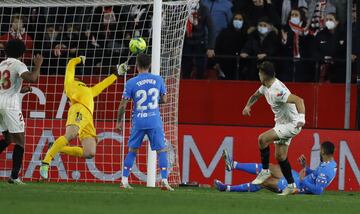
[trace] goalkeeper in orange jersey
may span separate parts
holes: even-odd
[[[116,74],[112,74],[99,83],[92,87],[87,87],[85,83],[79,81],[74,78],[76,65],[80,63],[84,64],[86,59],[84,55],[79,57],[73,58],[67,64],[64,83],[64,89],[67,96],[71,100],[71,105],[68,114],[66,125],[66,130],[65,135],[59,137],[47,152],[45,157],[42,161],[40,169],[40,174],[43,179],[48,179],[48,174],[49,166],[52,160],[59,152],[76,157],[89,158],[93,158],[96,152],[96,131],[93,122],[94,101],[94,97],[98,96],[102,91],[112,84],[116,80],[118,76],[123,74],[126,72],[127,66],[125,62],[118,67]],[[77,137],[78,135],[82,145],[82,147],[73,146],[69,146],[69,142]]]

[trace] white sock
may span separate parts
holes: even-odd
[[[230,185],[227,185],[226,187],[226,191],[229,192],[230,192],[231,188],[230,190]]]
[[[296,184],[297,183],[292,183],[287,185],[290,187],[295,188],[297,187]]]
[[[162,179],[162,183],[166,185],[170,185],[169,184],[167,179]]]
[[[123,176],[121,181],[123,185],[124,184],[128,184],[128,177],[125,177]]]
[[[233,169],[235,169],[238,162],[237,161],[233,161]]]

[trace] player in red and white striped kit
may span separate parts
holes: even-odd
[[[24,130],[25,125],[23,116],[20,108],[19,95],[20,92],[25,92],[22,88],[22,84],[23,80],[33,83],[38,80],[40,73],[40,68],[44,58],[40,55],[35,55],[34,62],[35,65],[32,72],[28,71],[27,67],[21,60],[26,49],[25,44],[20,40],[16,39],[8,41],[8,42],[5,48],[7,59],[0,63],[0,130],[5,138],[0,141],[0,153],[5,150],[8,145],[12,142],[16,144],[14,148],[12,159],[13,159],[13,165],[11,174],[9,179],[9,183],[20,184],[24,183],[19,179],[18,175],[21,168],[24,150],[25,137]]]

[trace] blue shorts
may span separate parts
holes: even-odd
[[[282,191],[283,190],[286,188],[288,184],[286,179],[284,178],[286,177],[282,177],[282,179],[281,177],[278,183],[278,189]],[[301,186],[300,185],[300,179],[299,175],[296,171],[292,170],[292,174],[297,187]]]
[[[131,134],[129,140],[129,145],[128,143],[129,148],[137,149],[141,147],[144,137],[146,134],[148,136],[152,150],[160,150],[165,148],[166,147],[165,140],[164,132],[162,128],[154,128],[152,129],[142,129],[136,130],[138,129],[133,129],[131,130]]]

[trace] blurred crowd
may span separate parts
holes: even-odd
[[[60,7],[12,8],[0,8],[0,57],[2,60],[5,56],[3,49],[9,39],[20,39],[24,41],[27,47],[27,51],[24,57],[24,61],[27,65],[31,64],[32,54],[41,53],[44,57],[44,61],[41,72],[43,74],[64,74],[67,60],[71,57],[82,55],[87,56],[86,65],[82,71],[84,75],[108,72],[109,68],[126,60],[129,55],[128,44],[131,38],[137,36],[148,37],[151,29],[151,9],[149,6],[123,5],[124,6],[94,7]]]
[[[216,0],[200,0],[200,2],[192,5],[192,10],[187,28],[183,54],[183,78],[245,80],[257,80],[257,65],[264,60],[269,60],[275,63],[278,77],[284,81],[309,82],[345,82],[346,34],[346,12],[347,2],[343,0]],[[352,60],[355,80],[358,59],[360,50],[359,43],[359,29],[356,24],[356,5],[355,0],[352,13],[353,25],[353,33]]]
[[[201,0],[194,2],[190,7],[191,11],[186,27],[183,50],[181,76],[185,79],[257,80],[257,65],[264,60],[273,61],[276,67],[278,78],[284,81],[309,82],[345,82],[346,38],[346,0]],[[66,7],[8,8],[0,7],[0,59],[5,58],[3,49],[9,39],[19,38],[24,41],[28,50],[24,56],[24,62],[30,65],[32,56],[36,53],[42,53],[45,58],[42,74],[63,74],[69,57],[81,55],[86,55],[88,59],[83,74],[93,74],[100,73],[110,67],[126,60],[129,55],[128,43],[132,37],[139,36],[147,38],[151,35],[151,27],[152,7],[144,5],[125,5],[110,7]],[[354,80],[359,67],[360,41],[357,19],[356,1],[355,0],[352,15],[353,33],[352,56]]]

